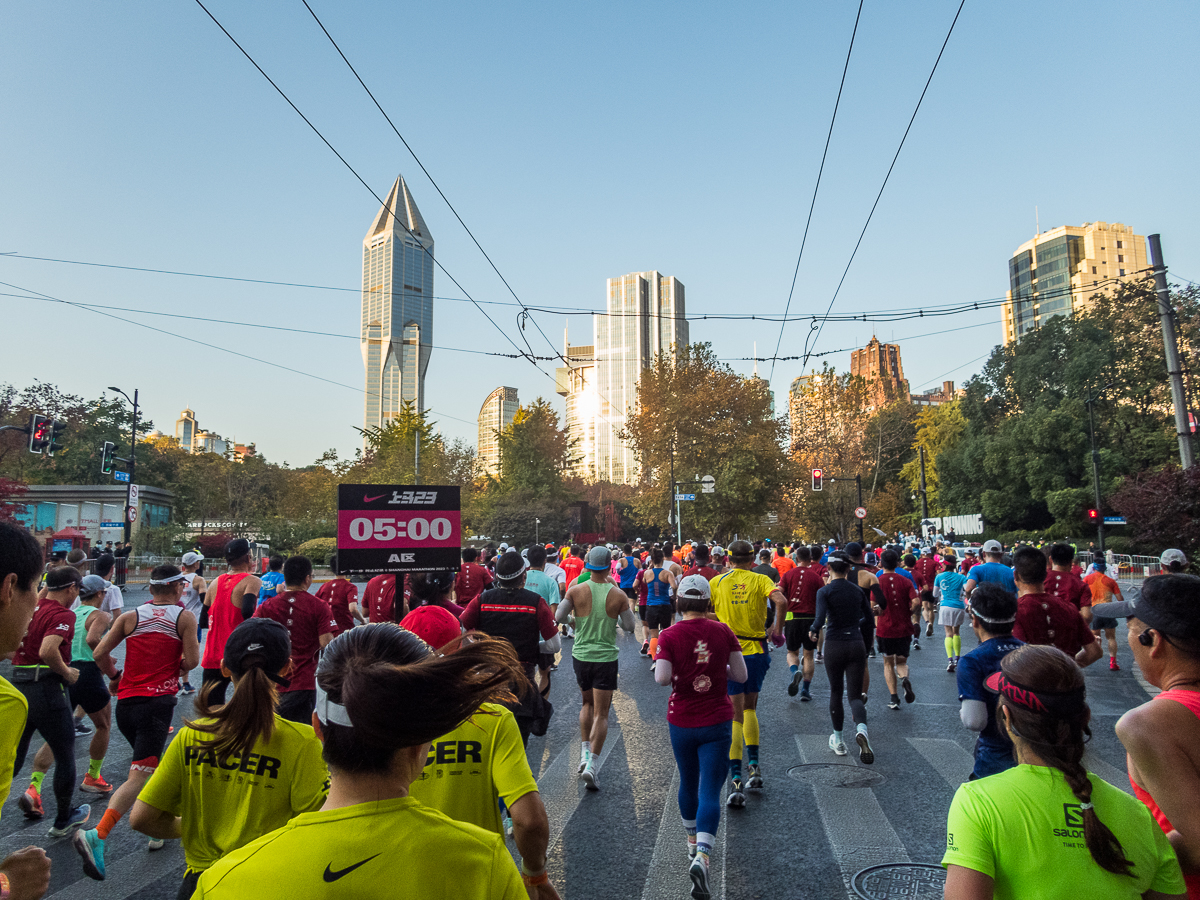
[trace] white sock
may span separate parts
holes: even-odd
[[[867,727],[865,724],[858,724],[856,727],[856,732],[865,736],[868,734]]]
[[[839,730],[834,732],[833,735],[836,742],[840,743],[844,742],[843,739],[843,732]]]

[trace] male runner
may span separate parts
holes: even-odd
[[[1097,616],[1127,618],[1129,647],[1144,678],[1163,691],[1146,703],[1126,713],[1118,721],[1115,732],[1127,751],[1128,774],[1135,793],[1147,806],[1166,833],[1183,870],[1189,898],[1200,898],[1200,805],[1195,801],[1200,795],[1200,577],[1180,574],[1168,574],[1147,578],[1138,597],[1107,604],[1095,610]]]
[[[1086,621],[1091,619],[1091,594],[1081,577],[1073,571],[1074,565],[1075,551],[1068,543],[1056,543],[1051,546],[1049,553],[1051,568],[1045,584],[1045,592],[1077,608]]]
[[[321,585],[315,596],[326,604],[332,617],[337,624],[339,634],[365,621],[358,606],[358,588],[347,579],[341,576],[338,568],[337,553],[332,553],[329,559],[329,566],[335,577]]]
[[[1112,602],[1114,597],[1119,601],[1124,600],[1119,584],[1106,574],[1107,565],[1099,557],[1094,564],[1096,571],[1081,580],[1089,590],[1092,613],[1090,627],[1098,642],[1102,635],[1107,639],[1107,647],[1110,659],[1109,665],[1110,671],[1119,671],[1120,667],[1116,660],[1117,646],[1115,631],[1117,624],[1116,619],[1112,617],[1095,615],[1094,610],[1096,606]]]
[[[218,576],[206,594],[203,602],[208,611],[208,632],[201,663],[203,670],[203,685],[215,702],[224,702],[227,689],[232,680],[223,676],[221,669],[225,643],[235,628],[253,615],[261,582],[251,571],[253,566],[249,541],[244,538],[237,538],[228,543],[225,550],[228,571]]]
[[[261,577],[261,586],[258,596],[258,606],[272,597],[276,596],[283,586],[285,579],[282,571],[284,563],[283,557],[277,554],[269,556],[268,571]]]
[[[184,608],[193,614],[199,623],[204,607],[204,598],[207,591],[206,581],[198,573],[204,558],[198,553],[191,551],[182,555],[180,567],[184,575],[186,586],[182,600]],[[190,682],[190,673],[185,673],[181,683],[180,693],[186,695],[195,694],[195,688]],[[199,625],[197,635],[199,641],[200,631]]]
[[[397,576],[393,574],[382,574],[371,577],[363,591],[363,606],[369,623],[390,622],[398,622],[406,616],[409,610],[402,589],[401,596],[401,609],[397,611],[395,600],[397,584]]]
[[[889,549],[883,552],[881,562],[885,574],[878,576],[880,588],[887,602],[876,623],[876,633],[879,650],[884,656],[884,678],[890,694],[889,709],[896,710],[900,709],[899,688],[903,689],[906,704],[914,702],[915,696],[910,680],[907,660],[910,639],[916,640],[911,631],[911,614],[920,608],[921,599],[910,580],[895,572],[900,557],[896,551]]]
[[[977,585],[989,582],[995,582],[1011,593],[1017,593],[1012,569],[1003,564],[1003,548],[999,541],[987,540],[982,547],[982,555],[987,561],[972,567],[968,574],[968,580],[964,588],[964,594],[969,597]]]
[[[745,800],[741,770],[744,752],[748,757],[747,789],[758,790],[764,786],[759,763],[760,731],[757,713],[757,701],[770,661],[767,645],[766,619],[768,603],[773,603],[777,609],[771,640],[781,640],[787,601],[785,596],[770,578],[751,570],[755,557],[752,545],[743,539],[730,543],[729,552],[733,568],[710,581],[715,617],[731,628],[741,645],[748,672],[747,682],[742,683],[730,681],[727,688],[735,708],[729,767],[731,786],[726,805],[732,808],[744,808]]]
[[[848,556],[851,562],[851,570],[847,577],[856,583],[867,596],[869,606],[878,606],[883,609],[887,602],[881,591],[878,576],[865,566],[862,545],[856,542],[849,542],[842,551]],[[875,658],[875,623],[873,617],[869,617],[861,623],[862,637],[870,658]],[[863,683],[863,702],[866,703],[870,682],[870,671],[869,667],[864,670]]]
[[[811,549],[807,546],[801,545],[796,548],[797,565],[782,577],[779,587],[787,599],[788,605],[784,629],[791,680],[787,687],[788,696],[796,696],[801,679],[803,687],[799,689],[801,703],[811,701],[810,687],[815,668],[813,655],[818,643],[811,640],[810,633],[816,611],[816,594],[824,584],[824,577],[813,564]]]
[[[1013,555],[1013,570],[1018,596],[1018,610],[1012,633],[1017,639],[1033,644],[1052,645],[1075,659],[1082,669],[1102,656],[1101,647],[1079,615],[1075,608],[1044,593],[1044,584],[1046,577],[1046,557],[1034,547],[1026,546],[1017,549]],[[976,571],[987,566],[976,567]]]
[[[631,608],[637,605],[637,593],[635,582],[638,572],[641,568],[640,563],[633,555],[633,548],[631,544],[624,544],[622,557],[616,562],[616,574],[618,585],[625,593],[629,599]]]
[[[492,586],[494,580],[490,571],[477,562],[479,554],[477,549],[468,547],[462,550],[462,563],[454,580],[455,603],[464,608],[486,589]]]
[[[629,635],[634,632],[635,623],[625,593],[612,582],[610,575],[611,554],[605,547],[595,547],[588,555],[586,565],[591,574],[590,581],[569,588],[556,613],[557,622],[564,623],[573,612],[576,624],[572,655],[577,681],[583,696],[580,714],[581,752],[579,775],[589,790],[599,790],[595,766],[607,737],[609,708],[617,683],[619,650],[616,645],[616,627],[618,623]]]
[[[326,604],[308,591],[312,581],[312,563],[306,556],[290,556],[284,564],[282,590],[257,607],[255,617],[272,619],[285,626],[289,633],[292,665],[288,685],[280,687],[277,711],[282,718],[301,724],[310,724],[315,707],[315,677],[318,654],[338,633],[338,625]]]
[[[527,549],[525,557],[528,567],[525,573],[525,588],[537,594],[545,600],[553,616],[562,597],[558,583],[546,573],[547,561],[547,551],[540,544],[533,544]],[[547,696],[550,688],[550,673],[557,670],[556,652],[549,652],[543,647],[539,653],[538,672],[538,687],[543,696]]]
[[[933,593],[934,581],[938,572],[939,565],[934,556],[933,548],[925,547],[912,572],[917,584],[921,602],[919,616],[914,615],[913,634],[913,649],[920,649],[919,639],[921,630],[920,621],[923,617],[926,624],[925,635],[932,637],[937,605]]]
[[[711,565],[711,550],[707,545],[700,543],[693,548],[694,560],[694,565],[685,571],[684,577],[699,575],[709,581],[721,573]]]
[[[115,824],[131,809],[138,793],[157,767],[166,744],[176,703],[180,674],[197,666],[200,657],[195,617],[180,604],[186,584],[183,573],[172,564],[155,567],[148,582],[152,600],[119,616],[94,653],[96,664],[107,671],[112,665],[111,654],[123,641],[126,645],[125,669],[110,681],[110,689],[117,695],[116,718],[118,728],[134,749],[128,779],[114,792],[96,829],[77,832],[72,841],[83,860],[84,873],[97,880],[106,879],[105,842]],[[162,840],[151,840],[150,849],[162,848]]]

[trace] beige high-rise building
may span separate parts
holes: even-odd
[[[478,417],[478,456],[483,473],[497,478],[500,473],[500,457],[499,434],[512,423],[519,407],[517,388],[501,386],[495,389],[482,404]]]
[[[1010,286],[1001,312],[1005,344],[1011,344],[1055,316],[1072,314],[1084,308],[1094,294],[1112,290],[1118,282],[1143,278],[1149,265],[1144,235],[1134,235],[1132,227],[1119,223],[1093,222],[1078,226],[1062,226],[1042,233],[1019,247],[1009,261]]]
[[[598,406],[595,389],[594,345],[571,346],[564,334],[564,352],[569,364],[556,370],[556,392],[566,399],[565,427],[569,440],[573,442],[574,463],[571,473],[587,481],[596,481],[595,429]]]

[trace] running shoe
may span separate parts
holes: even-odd
[[[179,692],[182,695],[190,695],[196,693],[196,688],[188,681],[184,681],[181,685]]]
[[[916,651],[921,649],[919,639],[915,636],[912,643],[912,649]]]
[[[513,821],[511,816],[506,815],[503,819],[503,825],[505,836],[512,837],[514,832],[513,827]]]
[[[39,791],[31,783],[18,800],[18,804],[26,819],[40,819],[44,817],[44,812]]]
[[[727,800],[727,807],[732,808],[743,808],[745,805],[745,796],[743,792],[743,786],[741,778],[733,778]]]
[[[148,841],[148,850],[152,852],[154,851],[161,850],[164,846],[166,842],[162,839],[158,839],[150,838]]]
[[[862,763],[868,765],[873,764],[875,757],[873,752],[869,744],[868,736],[862,732],[856,733],[856,742],[860,750],[860,759]]]
[[[802,688],[800,695],[800,702],[810,702],[812,698],[809,688]]]
[[[868,694],[864,691],[861,696],[862,701],[865,705],[868,701]]]
[[[92,734],[92,729],[83,719],[75,720],[74,729],[76,734],[85,736]]]
[[[802,678],[802,672],[798,669],[794,674],[787,688],[787,692],[789,696],[796,696],[799,690],[799,685]]]
[[[830,750],[839,756],[843,756],[847,755],[847,749],[844,741],[838,739],[837,734],[832,734],[829,741]]]
[[[693,884],[691,895],[694,900],[708,900],[711,896],[708,886],[708,869],[707,860],[703,857],[697,856],[692,862],[688,872]]]
[[[53,825],[48,832],[48,836],[54,838],[65,837],[87,822],[90,814],[90,805],[84,804],[71,811],[67,824],[61,828]]]
[[[582,756],[577,769],[577,775],[582,776],[590,761],[590,756],[584,756],[583,758]]]
[[[926,636],[930,638],[933,634],[933,623],[928,621],[926,631]]]
[[[1111,671],[1120,671],[1120,667],[1115,657],[1110,657],[1110,663],[1109,667]]]
[[[815,655],[815,662],[823,662],[823,653],[819,651]]]
[[[584,781],[586,789],[590,791],[600,791],[596,773],[590,762],[580,777]]]
[[[905,702],[910,704],[915,701],[915,693],[913,689],[909,678],[907,676],[902,679],[901,683],[904,693]]]
[[[898,698],[892,698],[888,704],[888,708],[892,710],[899,710],[900,706]]]
[[[695,835],[689,835],[687,841],[687,847],[688,859],[690,860],[695,858],[697,851],[697,841]]]
[[[763,787],[763,780],[761,774],[760,766],[756,764],[752,764],[748,766],[748,772],[747,789],[752,790],[761,790]]]
[[[649,658],[649,641],[644,641],[639,652],[641,656]]]
[[[95,828],[85,831],[77,831],[73,839],[74,847],[81,857],[85,874],[94,879],[101,881],[105,880],[106,875],[104,855],[105,845],[104,839],[100,839]]]
[[[104,779],[102,775],[93,778],[89,773],[86,774],[80,787],[81,791],[90,793],[101,794],[108,794],[112,792],[113,786]]]
[[[553,672],[558,671],[559,667],[558,662],[550,664],[549,671]]]
[[[946,671],[952,673],[956,671],[956,660],[953,658],[949,659]]]
[[[877,652],[875,648],[872,648],[869,652],[869,658],[874,659],[877,657]]]

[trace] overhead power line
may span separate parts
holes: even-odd
[[[832,309],[860,246],[901,152],[933,78],[958,19],[965,4],[965,0],[960,0],[960,4],[919,98],[870,211],[826,311],[826,317]],[[809,346],[815,346],[823,329],[825,319],[815,328],[815,338],[811,329],[805,341],[805,364],[811,354]]]
[[[773,379],[775,361],[778,357],[787,316],[793,296],[819,189],[844,86],[864,1],[860,0],[856,16],[834,107],[807,217],[802,239],[784,314],[784,321],[781,325],[776,347],[772,359],[772,365],[769,380]]]

